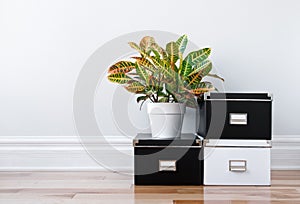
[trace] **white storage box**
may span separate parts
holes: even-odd
[[[271,145],[270,141],[262,140],[204,140],[204,185],[271,185],[270,170],[270,157]]]

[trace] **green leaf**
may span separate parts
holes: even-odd
[[[109,68],[108,73],[112,74],[119,73],[127,73],[131,71],[135,68],[135,63],[128,61],[120,61],[116,63]]]
[[[159,73],[161,73],[167,77],[172,78],[174,77],[174,72],[175,74],[174,70],[171,69],[168,63],[168,62],[163,59],[158,58],[154,56],[149,57],[155,66],[157,70],[158,68]],[[156,73],[155,74],[156,76]]]
[[[213,88],[214,87],[212,83],[207,81],[206,81],[199,83],[197,87],[195,88]]]
[[[192,108],[196,108],[198,106],[196,100],[194,98],[190,98],[185,101],[186,106]]]
[[[177,91],[176,88],[177,90],[176,84],[172,83],[168,83],[170,84],[166,84],[166,91],[170,94],[172,94],[176,92]]]
[[[115,73],[117,74],[112,74],[108,75],[108,80],[115,83],[123,84],[127,83],[132,80],[130,77],[129,77],[124,73]]]
[[[151,49],[151,50],[154,54],[156,58],[160,58],[161,57],[159,52],[156,50],[152,48]]]
[[[160,102],[164,103],[169,102],[169,98],[167,97],[163,97],[159,99],[159,103]]]
[[[153,102],[183,102],[189,107],[197,107],[195,100],[195,96],[199,97],[208,91],[216,90],[211,82],[203,82],[202,79],[207,76],[217,78],[222,80],[224,79],[214,74],[210,74],[212,68],[212,64],[208,59],[211,52],[211,48],[205,48],[189,53],[184,59],[182,54],[186,51],[188,40],[187,35],[183,35],[175,42],[171,42],[166,45],[166,49],[164,49],[157,44],[153,37],[147,36],[142,39],[139,45],[129,41],[130,46],[141,54],[141,57],[133,57],[134,62],[127,62],[127,64],[117,63],[108,70],[111,75],[108,76],[111,81],[119,83],[127,83],[126,88],[128,91],[143,95],[137,98],[137,102],[142,102],[141,106],[146,100],[150,100]],[[181,62],[177,64],[178,60],[179,58]],[[120,74],[114,76],[113,74]]]
[[[145,95],[137,97],[137,103],[139,103],[141,101],[147,100],[149,97],[149,95]]]
[[[207,59],[211,52],[211,49],[209,48],[202,48],[204,49],[200,49],[200,50],[189,53],[185,59],[188,63],[192,65],[192,66],[197,64]]]
[[[180,75],[185,77],[189,76],[189,75],[192,71],[192,67],[188,62],[184,60],[182,63],[181,67],[179,71],[179,73]]]
[[[155,51],[159,53],[162,57],[163,58],[165,58],[163,59],[167,58],[167,54],[165,50],[156,43],[153,43],[152,46],[152,51]]]
[[[163,63],[161,59],[156,57],[157,56],[151,56],[150,58],[152,62],[156,68],[161,68],[163,65]]]
[[[145,90],[145,86],[139,82],[135,81],[133,81],[133,82],[129,84],[129,85],[125,87],[126,90],[133,93],[139,93]]]
[[[180,37],[176,42],[179,48],[179,52],[182,54],[183,54],[186,48],[188,40],[187,35],[184,35]]]
[[[156,70],[154,66],[150,61],[145,58],[141,57],[133,57],[131,58],[135,59],[138,64],[142,66],[148,70],[152,72],[155,72]]]
[[[193,89],[189,92],[195,95],[199,95],[207,92],[215,90],[215,88],[214,87],[208,88],[210,87],[206,88],[199,88]]]
[[[183,90],[182,92],[180,88],[178,91],[178,87],[176,83],[168,83],[167,85],[166,83],[165,89],[168,94],[172,96],[175,100],[175,102],[182,101],[185,96]]]
[[[161,91],[161,89],[159,86],[158,88],[159,84],[155,77],[151,76],[149,76],[149,78],[147,82],[147,90]]]
[[[189,97],[190,94],[191,96],[191,94],[187,92],[183,93],[179,93],[175,92],[176,93],[173,93],[174,98],[175,96],[176,101],[181,103],[185,103]]]
[[[196,65],[195,70],[188,75],[190,76],[199,72],[200,72],[200,76],[203,77],[209,74],[212,69],[212,64],[210,60],[206,60]]]
[[[186,86],[190,87],[194,86],[201,82],[202,78],[200,74],[200,72],[197,73],[192,75],[187,78],[188,85]]]
[[[175,64],[178,59],[179,53],[179,48],[177,44],[178,43],[172,42],[168,43],[166,46],[166,50],[168,54],[170,62],[171,65]]]
[[[146,52],[150,51],[150,48],[151,50],[153,44],[155,43],[155,39],[154,38],[149,36],[145,36],[145,38],[144,36],[140,42],[140,48],[144,50]]]
[[[143,81],[147,82],[149,78],[149,74],[147,73],[146,69],[145,69],[137,63],[136,66],[136,72]]]
[[[172,69],[166,64],[165,64],[161,67],[161,71],[163,75],[170,79],[173,79],[174,81],[175,74],[176,72]]]
[[[167,97],[168,95],[163,92],[160,91],[157,93],[158,97]]]
[[[130,47],[138,51],[143,57],[148,56],[147,52],[144,51],[146,50],[144,50],[137,45],[137,44],[133,42],[132,42],[127,43],[131,46]]]
[[[219,79],[223,81],[224,82],[225,81],[224,78],[221,77],[215,74],[208,74],[207,76]]]
[[[217,90],[216,89],[211,82],[205,81],[203,82],[199,82],[201,83],[194,85],[196,86],[191,87],[191,91],[190,89],[189,92],[197,96],[198,96],[206,92],[213,91]]]

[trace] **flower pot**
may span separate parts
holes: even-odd
[[[147,106],[147,110],[149,115],[152,134],[152,137],[158,138],[165,139],[180,137],[184,115],[186,110],[186,108],[185,104],[181,103],[148,103]]]

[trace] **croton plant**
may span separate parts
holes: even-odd
[[[189,107],[196,107],[196,98],[201,98],[204,93],[216,89],[211,82],[205,80],[205,77],[213,77],[224,81],[224,79],[215,74],[211,74],[212,67],[212,63],[208,58],[211,52],[211,48],[205,48],[191,52],[184,57],[184,52],[188,42],[187,36],[183,34],[177,41],[168,43],[165,49],[158,45],[153,37],[147,36],[140,41],[139,45],[133,42],[129,42],[129,45],[139,53],[139,56],[132,56],[130,60],[123,60],[116,63],[109,67],[108,74],[109,81],[124,85],[126,90],[133,93],[138,94],[137,103],[142,102],[141,105],[147,100],[156,103],[162,102],[167,103],[171,103],[175,102],[184,103]]]

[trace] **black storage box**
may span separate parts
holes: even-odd
[[[202,139],[194,134],[182,134],[180,138],[170,139],[158,139],[152,138],[151,134],[138,134],[133,141],[134,149],[134,181],[135,185],[203,185],[203,160],[202,143]]]
[[[206,139],[240,139],[263,140],[271,140],[272,136],[272,96],[267,93],[217,93],[213,92],[204,94],[203,99],[198,101],[199,107],[198,133]]]

